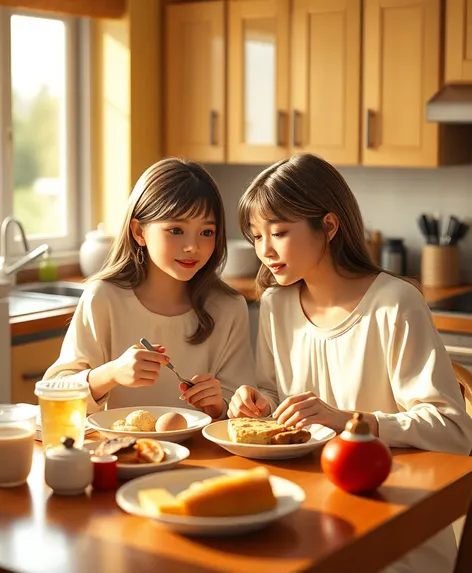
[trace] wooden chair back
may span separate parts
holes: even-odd
[[[466,516],[466,517],[459,545],[458,554],[455,566],[453,573],[470,573],[472,570],[472,500]],[[461,392],[465,399],[468,413],[472,416],[472,372],[460,364],[453,362],[453,368],[458,382],[461,388]]]
[[[452,363],[456,378],[460,386],[462,394],[465,400],[468,413],[472,416],[472,372],[462,365],[458,363],[454,362]]]

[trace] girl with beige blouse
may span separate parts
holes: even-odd
[[[243,298],[218,278],[226,260],[226,245],[224,211],[220,194],[211,176],[198,164],[170,157],[154,164],[138,180],[130,197],[119,234],[103,270],[91,279],[79,303],[64,340],[59,358],[46,372],[46,378],[76,374],[88,380],[91,392],[89,411],[107,404],[109,408],[124,406],[189,406],[203,411],[214,418],[224,417],[232,394],[241,382],[253,384],[253,366],[247,305]],[[169,358],[181,376],[191,379],[194,385],[179,384],[175,374],[162,366]],[[156,352],[145,349],[138,342],[143,337],[152,343]]]
[[[312,424],[321,424],[341,432],[354,411],[363,412],[372,432],[393,447],[412,447],[468,455],[472,447],[472,419],[467,415],[464,402],[448,356],[420,291],[411,283],[386,273],[371,261],[366,246],[362,219],[356,199],[341,175],[328,163],[312,155],[302,154],[280,162],[268,168],[255,179],[240,200],[239,211],[241,229],[262,262],[257,282],[262,293],[256,362],[257,389],[243,384],[233,396],[229,408],[229,417],[274,415],[279,423],[301,427]],[[446,573],[452,570],[455,552],[454,534],[449,528],[390,568],[395,572]]]

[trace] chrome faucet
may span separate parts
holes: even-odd
[[[20,221],[12,217],[6,217],[1,224],[0,233],[0,281],[11,282],[5,279],[45,253],[49,251],[49,247],[47,244],[43,244],[29,252],[29,246],[24,229]],[[16,224],[20,232],[21,237],[26,254],[19,260],[7,266],[8,246],[8,229],[11,224]]]

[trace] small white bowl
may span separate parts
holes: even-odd
[[[155,406],[137,406],[133,407],[119,408],[109,410],[99,411],[88,416],[87,421],[88,425],[92,427],[108,438],[113,438],[125,436],[131,436],[137,438],[150,438],[178,443],[182,442],[191,437],[192,434],[200,432],[202,428],[211,423],[211,417],[199,411],[182,408],[163,407]],[[134,432],[115,430],[111,429],[113,422],[121,419],[125,419],[127,415],[137,410],[145,410],[149,412],[157,419],[164,414],[170,412],[180,413],[187,421],[188,427],[184,429],[164,432]]]

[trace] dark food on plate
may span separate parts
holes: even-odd
[[[118,463],[125,464],[156,463],[162,462],[165,458],[166,454],[159,441],[145,438],[141,439],[137,439],[129,437],[123,437],[119,438],[109,439],[103,442],[95,449],[95,455],[116,455],[118,458]]]

